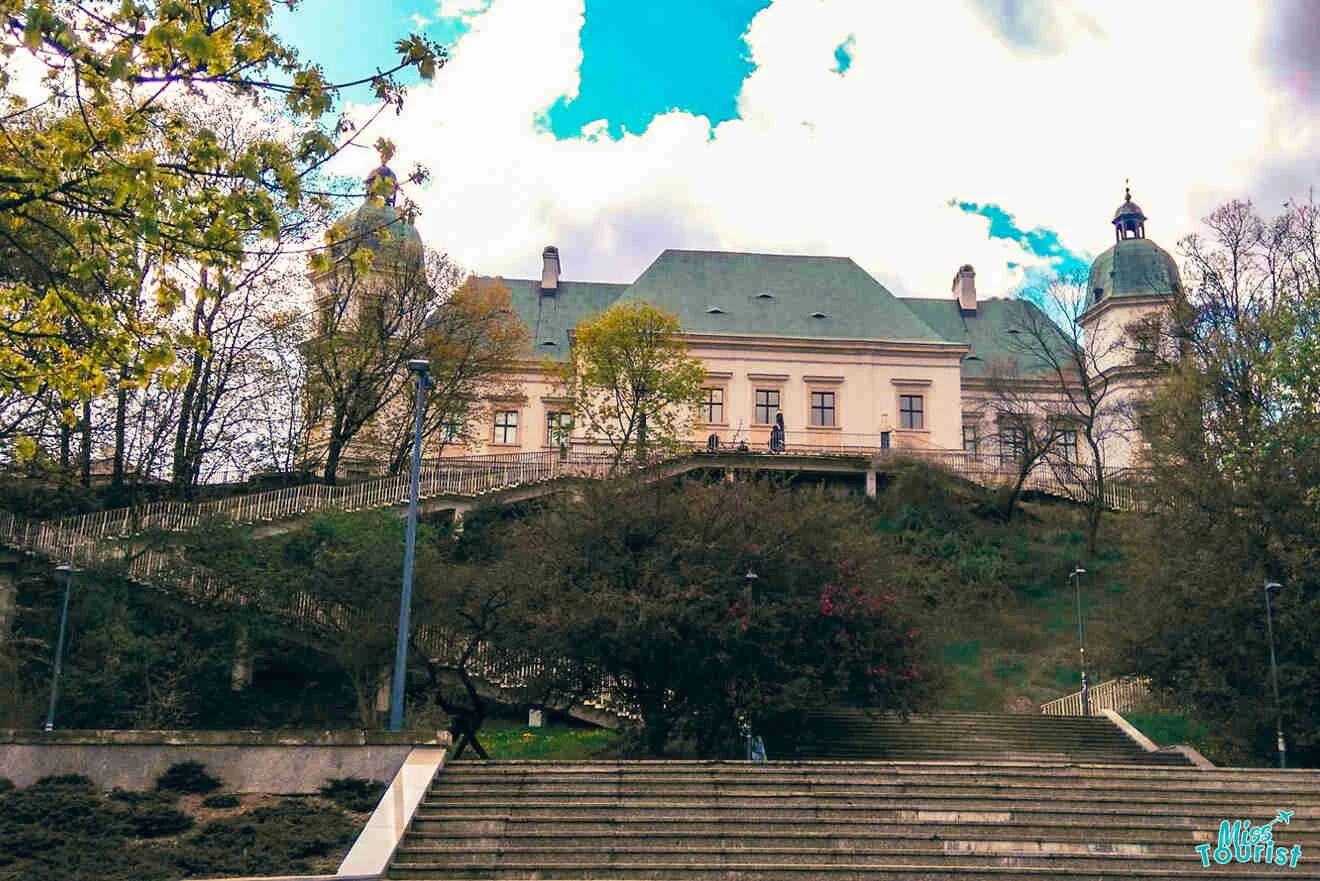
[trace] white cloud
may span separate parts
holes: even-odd
[[[436,15],[441,18],[468,18],[484,11],[490,4],[491,0],[439,0]]]
[[[535,123],[552,103],[578,94],[584,0],[497,0],[472,20],[434,84],[412,89],[403,116],[384,120],[380,131],[398,142],[400,169],[420,160],[435,174],[428,190],[413,194],[425,209],[418,226],[426,239],[476,271],[527,277],[538,271],[541,246],[559,243],[569,278],[630,281],[666,246],[850,255],[898,294],[945,296],[958,265],[974,263],[983,295],[1008,294],[1031,259],[1012,243],[987,239],[988,221],[948,206],[949,199],[999,203],[1025,228],[1048,226],[1071,248],[1099,252],[1113,241],[1108,221],[1130,176],[1135,197],[1151,217],[1148,233],[1170,250],[1219,201],[1238,196],[1262,168],[1318,155],[1320,132],[1304,107],[1268,86],[1253,56],[1264,12],[1244,4],[1224,4],[1207,16],[1200,0],[1139,4],[1073,0],[1059,16],[1058,54],[1024,52],[996,36],[966,0],[892,4],[863,0],[776,0],[751,23],[747,39],[755,66],[737,101],[741,117],[711,129],[707,119],[677,110],[656,118],[645,133],[611,141],[596,121],[579,138],[560,142]],[[855,40],[847,76],[833,73],[835,48],[851,34]],[[366,173],[372,157],[353,155],[346,171]],[[479,0],[445,0],[441,8],[476,10]]]

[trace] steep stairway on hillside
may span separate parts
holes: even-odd
[[[1191,766],[1190,762],[1178,752],[1147,752],[1104,716],[1049,716],[1030,714],[948,713],[909,716],[907,720],[893,714],[870,714],[862,710],[837,709],[810,714],[805,735],[790,741],[776,739],[773,729],[764,733],[769,757],[773,759],[845,759],[911,761],[976,760],[1122,763]]]
[[[788,879],[832,881],[1065,881],[1172,878],[1255,879],[1320,879],[1320,772],[1028,763],[746,762],[463,762],[450,763],[436,780],[386,874],[390,879],[610,879],[618,881],[766,881]],[[1294,815],[1272,829],[1279,850],[1301,847],[1295,868],[1258,864],[1203,865],[1196,845],[1215,846],[1220,820],[1249,820],[1253,826],[1273,821],[1281,809]]]

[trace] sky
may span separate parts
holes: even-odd
[[[432,82],[411,86],[402,114],[386,114],[363,140],[386,136],[398,144],[397,172],[419,161],[431,171],[430,183],[405,189],[422,210],[417,225],[424,240],[475,273],[539,277],[541,248],[556,244],[567,279],[632,282],[666,247],[849,256],[899,296],[947,297],[958,266],[974,264],[980,296],[1012,296],[1088,262],[1113,242],[1112,218],[1127,181],[1148,218],[1147,235],[1171,252],[1218,203],[1250,198],[1268,215],[1320,181],[1320,12],[1314,0],[1206,3],[1202,0],[920,0],[377,0],[306,0],[277,23],[281,34],[341,81],[393,64],[393,42],[417,30],[448,47],[451,59]],[[347,150],[334,170],[360,177],[377,164],[373,150]]]

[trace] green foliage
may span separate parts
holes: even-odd
[[[154,838],[172,835],[188,830],[195,824],[191,816],[175,808],[158,805],[137,805],[128,813],[128,824],[133,835],[139,838]]]
[[[514,726],[492,728],[488,725],[481,740],[494,759],[543,759],[559,761],[569,761],[601,758],[612,755],[619,744],[621,735],[608,729],[549,726],[537,728]]]
[[[340,810],[299,799],[286,800],[212,823],[192,834],[193,818],[169,805],[175,798],[163,793],[134,793],[118,790],[105,796],[76,774],[46,779],[28,788],[0,791],[0,879],[59,878],[74,881],[165,881],[191,875],[280,875],[326,869],[324,863],[314,868],[310,860],[334,858],[351,839],[358,825]],[[150,840],[173,835],[176,839],[165,844]]]
[[[734,748],[739,714],[765,724],[788,710],[832,702],[908,709],[925,696],[925,680],[916,668],[918,637],[886,575],[887,565],[874,535],[857,524],[858,504],[763,483],[707,484],[688,482],[673,487],[617,482],[591,488],[581,502],[565,501],[508,529],[500,567],[482,567],[485,578],[523,580],[530,642],[542,656],[564,657],[628,681],[627,696],[645,717],[644,748],[658,756],[671,741],[689,741],[698,756],[726,754]]]
[[[310,859],[337,853],[352,841],[356,826],[341,810],[321,807],[296,799],[287,799],[275,805],[261,807],[247,813],[215,820],[202,827],[174,857],[176,864],[189,875],[217,876],[228,875],[276,875],[306,873],[312,870]]]
[[[979,640],[972,640],[964,643],[949,643],[944,648],[944,658],[950,663],[956,665],[964,665],[976,663],[980,650]]]
[[[1313,261],[1316,205],[1294,205],[1268,227],[1246,203],[1229,203],[1210,217],[1214,239],[1191,241],[1191,265],[1198,270],[1195,303],[1178,302],[1182,348],[1144,414],[1152,478],[1148,497],[1153,512],[1128,548],[1143,592],[1132,604],[1124,655],[1128,671],[1151,676],[1156,687],[1222,736],[1221,755],[1240,755],[1261,764],[1273,762],[1275,718],[1263,584],[1271,580],[1285,586],[1272,603],[1283,719],[1290,753],[1320,755],[1320,692],[1313,687],[1320,662],[1320,438],[1320,356],[1314,342],[1320,327],[1320,266]],[[1292,230],[1270,247],[1301,248],[1293,257],[1274,256],[1312,274],[1279,286],[1255,252],[1243,253],[1244,242],[1263,243],[1280,230]]]
[[[185,4],[149,0],[94,9],[77,4],[4,4],[3,55],[18,54],[47,73],[50,98],[35,107],[10,88],[10,66],[0,69],[0,97],[6,105],[0,153],[0,222],[5,238],[0,309],[7,318],[0,332],[0,400],[15,392],[31,395],[49,391],[67,405],[102,393],[110,370],[129,364],[139,382],[172,360],[173,348],[160,320],[187,295],[204,300],[233,282],[246,255],[282,234],[281,208],[295,210],[312,200],[303,184],[340,146],[322,121],[340,87],[325,80],[319,65],[305,62],[273,33],[273,5],[212,0]],[[202,93],[212,102],[250,102],[282,110],[285,130],[230,150],[210,127],[193,124],[188,111]],[[402,106],[403,91],[392,75],[411,67],[430,77],[446,61],[443,51],[418,35],[398,42],[399,63],[371,78],[377,98],[389,105]],[[127,308],[128,296],[144,288],[159,303],[158,314]],[[183,278],[201,279],[185,292]]]
[[[595,436],[606,438],[615,452],[615,468],[629,454],[637,451],[642,418],[646,425],[646,447],[650,450],[667,448],[685,436],[695,406],[701,397],[705,373],[700,360],[688,354],[677,317],[644,302],[617,303],[598,316],[582,320],[575,329],[573,351],[569,360],[557,370],[575,404],[576,414]]]
[[[341,668],[321,652],[281,640],[279,631],[248,615],[228,620],[246,623],[257,662],[255,684],[239,693],[229,690],[236,633],[208,616],[157,603],[156,595],[105,573],[80,571],[75,579],[58,710],[58,724],[72,728],[178,728],[182,729],[331,728],[347,725],[356,717],[354,693]],[[16,700],[2,709],[14,727],[39,727],[43,718],[64,585],[44,562],[20,561],[18,575],[18,611],[13,623],[19,664],[14,679]]]
[[[196,761],[187,761],[172,765],[156,779],[156,789],[184,793],[203,794],[212,792],[223,785],[221,780],[206,773],[204,764]]]
[[[229,794],[216,794],[205,797],[202,802],[203,807],[214,809],[231,809],[240,806],[240,799],[237,795]]]
[[[322,797],[329,799],[344,809],[357,812],[373,811],[389,784],[384,782],[352,777],[329,779],[319,790]]]
[[[1162,747],[1181,743],[1196,746],[1205,743],[1209,735],[1209,727],[1193,719],[1187,712],[1175,713],[1170,712],[1133,710],[1123,713],[1124,717],[1139,730],[1158,745]]]
[[[1061,665],[1055,668],[1054,674],[1055,686],[1061,691],[1070,692],[1074,692],[1080,689],[1080,671],[1075,668]]]

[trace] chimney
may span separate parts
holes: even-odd
[[[965,264],[958,271],[954,278],[952,287],[953,293],[963,313],[975,313],[977,309],[975,283],[975,273],[971,264]]]
[[[560,268],[559,253],[557,247],[551,245],[545,247],[543,251],[543,268],[541,284],[541,293],[552,295],[557,294],[560,274]]]

